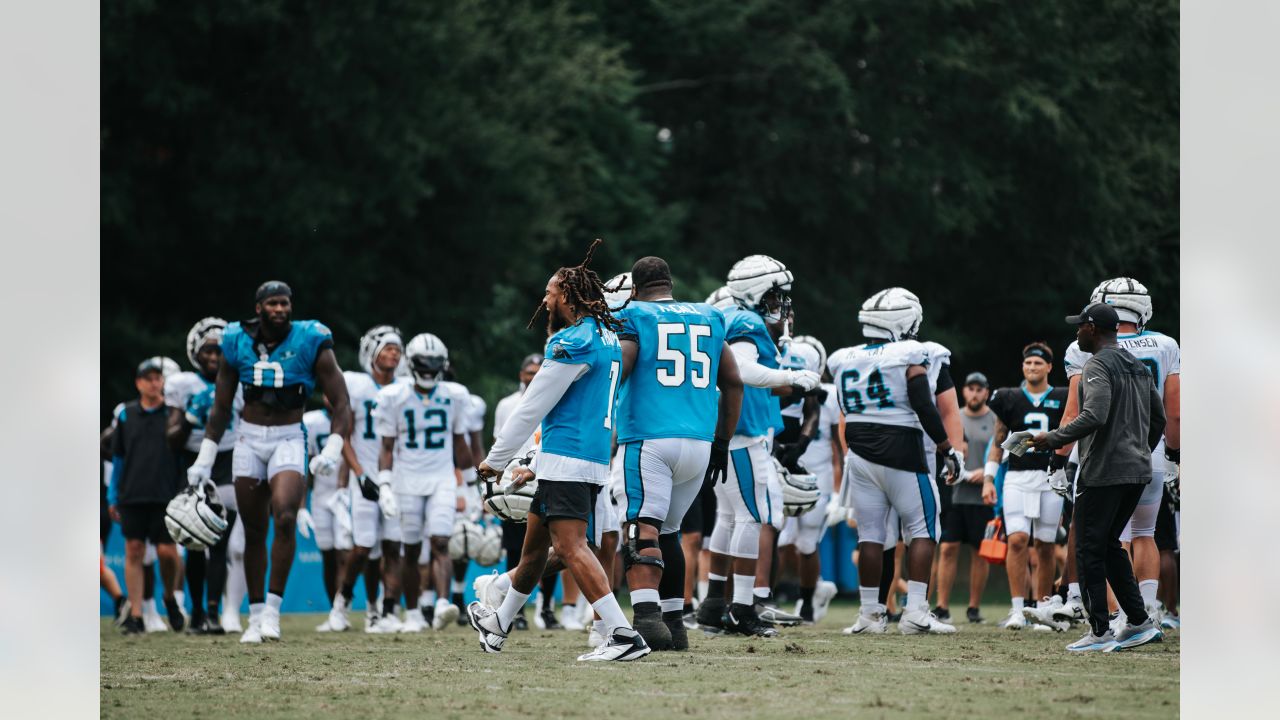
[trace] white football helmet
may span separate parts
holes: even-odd
[[[444,379],[444,372],[449,367],[448,349],[436,335],[428,333],[422,333],[411,339],[405,350],[405,358],[417,385],[424,389],[431,389],[440,381]]]
[[[630,272],[626,272],[615,276],[605,283],[605,299],[610,310],[615,312],[621,309],[632,296],[633,285]]]
[[[1141,330],[1152,317],[1153,311],[1152,299],[1146,287],[1132,278],[1121,277],[1104,281],[1094,289],[1090,299],[1090,303],[1103,303],[1110,304],[1116,309],[1120,322],[1134,322]]]
[[[735,307],[736,303],[732,295],[728,286],[722,286],[712,293],[704,302],[719,309],[726,310]]]
[[[729,272],[727,286],[738,307],[757,311],[769,322],[777,322],[788,314],[790,303],[789,294],[794,277],[784,264],[766,255],[751,255],[737,262]],[[775,293],[781,302],[779,307],[770,312],[763,304],[764,298],[771,293]]]
[[[226,532],[228,525],[223,507],[218,501],[216,491],[211,482],[200,486],[190,486],[167,504],[164,523],[174,541],[190,550],[201,551],[216,544]]]
[[[893,287],[875,293],[862,304],[858,317],[864,336],[871,338],[880,338],[892,341],[915,338],[919,331],[923,316],[922,306],[917,296],[911,292],[901,287]]]
[[[385,346],[392,345],[401,346],[402,352],[404,347],[401,332],[397,327],[389,325],[378,325],[368,330],[362,337],[360,341],[358,359],[359,364],[366,373],[372,373],[372,363]]]
[[[789,346],[790,352],[794,355],[803,356],[805,363],[803,367],[789,369],[805,369],[822,374],[826,365],[827,354],[822,343],[812,336],[803,335],[793,337]]]
[[[197,352],[209,341],[220,343],[226,327],[227,323],[224,319],[215,317],[206,317],[195,324],[189,331],[186,341],[187,356],[193,367],[199,368],[197,361]]]
[[[497,481],[486,481],[486,493],[483,503],[486,509],[505,521],[520,523],[527,522],[527,515],[537,488],[537,479],[532,480],[519,488],[508,492],[513,483],[513,471],[517,468],[531,463],[533,452],[529,456],[512,460]]]
[[[463,560],[470,559],[483,542],[484,538],[484,528],[478,523],[472,520],[464,518],[458,518],[455,522],[453,530],[448,543],[449,555],[452,560]]]
[[[817,487],[816,476],[809,474],[796,474],[789,471],[774,457],[775,468],[780,478],[783,492],[784,514],[792,517],[801,515],[807,512],[815,506],[821,497],[821,492]]]
[[[475,560],[480,566],[487,567],[495,565],[501,560],[503,552],[502,541],[502,532],[497,525],[490,524],[484,527],[483,535],[479,544],[471,548],[472,552],[471,558]]]

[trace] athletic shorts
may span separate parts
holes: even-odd
[[[701,534],[704,522],[703,513],[703,493],[700,491],[695,497],[693,502],[690,506],[681,522],[680,531],[683,534],[696,533]]]
[[[784,547],[788,545],[795,545],[798,552],[803,555],[815,554],[826,530],[826,507],[831,497],[830,493],[824,493],[813,508],[798,516],[788,517],[779,535],[777,543],[778,547]]]
[[[314,524],[315,542],[319,550],[326,551],[334,549],[349,550],[353,548],[353,537],[350,522],[343,526],[330,506],[330,501],[338,492],[347,492],[347,490],[334,487],[316,487],[311,494],[310,511]]]
[[[305,477],[307,460],[305,430],[301,423],[297,424],[274,426],[262,426],[242,421],[233,454],[233,475],[261,481],[276,477],[280,472],[291,471],[296,472]]]
[[[1164,487],[1163,480],[1163,464],[1158,472],[1153,471],[1153,479],[1145,486],[1137,507],[1122,531],[1120,537],[1121,542],[1131,542],[1134,537],[1154,537],[1159,509],[1162,503]]]
[[[1006,475],[1002,500],[1002,510],[1006,535],[1021,533],[1030,535],[1036,540],[1053,544],[1057,539],[1063,504],[1063,498],[1050,490],[1027,490],[1009,483],[1009,476],[1017,472],[1040,472],[1038,471],[1009,471]]]
[[[910,539],[923,538],[937,540],[940,534],[939,495],[936,485],[928,473],[919,473],[887,467],[864,459],[850,451],[846,457],[846,470],[844,484],[841,489],[841,505],[853,508],[858,526],[860,542],[885,544],[889,536],[890,511],[895,510],[900,519],[901,528]]]
[[[594,547],[598,547],[602,544],[603,535],[611,532],[616,533],[620,532],[620,510],[614,503],[609,493],[602,491],[595,497],[593,519],[589,524],[587,540]]]
[[[593,524],[595,517],[595,501],[602,487],[598,484],[584,481],[544,480],[539,479],[529,512],[540,516],[546,521],[560,518],[573,519]]]
[[[164,521],[165,519],[167,503],[145,503],[141,504],[118,505],[122,534],[126,540],[144,540],[154,544],[173,544],[174,542],[168,531]]]
[[[352,511],[353,545],[371,549],[369,559],[381,559],[381,542],[401,542],[402,535],[398,516],[388,518],[384,516],[377,501],[367,500],[359,490],[357,481],[354,477],[349,481],[348,490],[351,494]]]
[[[735,522],[753,522],[759,524],[771,522],[773,513],[772,501],[768,486],[769,478],[777,476],[773,462],[762,441],[730,451],[727,477],[714,485],[716,504],[721,512],[731,513]],[[781,506],[777,512],[781,516]]]
[[[964,543],[977,550],[984,537],[986,525],[993,517],[993,508],[983,505],[961,504],[953,503],[950,511],[942,515],[942,532],[941,541],[945,543]]]
[[[1177,523],[1171,497],[1166,489],[1158,511],[1154,539],[1159,551],[1177,551],[1179,547],[1179,541]]]
[[[431,495],[423,495],[396,493],[399,509],[399,517],[402,543],[413,545],[422,544],[424,534],[434,537],[448,537],[452,535],[454,522],[456,515],[456,486],[454,478],[442,476]]]
[[[678,532],[685,515],[700,491],[708,463],[711,443],[687,438],[663,438],[643,440],[625,444],[618,449],[622,459],[624,486],[624,501],[623,516],[626,522],[649,520],[650,524],[659,526],[663,535]]]

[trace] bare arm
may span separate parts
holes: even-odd
[[[992,440],[986,461],[989,462],[999,463],[1002,459],[1003,450],[1001,446],[1008,436],[1009,430],[1005,424],[996,416]]]
[[[638,355],[638,345],[634,340],[626,339],[620,340],[621,348],[622,364],[620,380],[625,380],[633,369]]]
[[[220,441],[230,420],[233,402],[238,384],[238,378],[236,372],[227,362],[225,356],[219,362],[219,366],[216,381],[214,402],[205,431],[205,438],[216,443]]]
[[[735,357],[728,344],[723,346],[717,375],[716,384],[720,391],[719,410],[715,439],[727,442],[731,439],[736,430],[740,414],[744,387]]]
[[[1081,375],[1077,374],[1069,378],[1068,383],[1068,396],[1059,425],[1064,425],[1068,424],[1078,416],[1079,411],[1078,387]],[[1055,450],[1056,454],[1066,457],[1070,455],[1075,443],[1071,442]]]
[[[838,495],[841,487],[843,470],[843,454],[839,437],[839,425],[831,425],[830,430],[833,440],[831,443],[832,452],[833,476],[833,485],[834,493]]]
[[[345,447],[350,438],[353,422],[353,414],[350,407],[346,384],[332,349],[325,348],[317,356],[314,369],[316,376],[324,395],[330,402],[332,425],[332,433],[343,438]]]
[[[471,467],[473,463],[472,454],[468,446],[466,434],[461,433],[453,433],[453,451],[455,468],[460,469],[465,469]]]
[[[1164,399],[1164,410],[1166,423],[1164,429],[1164,437],[1168,448],[1179,451],[1181,447],[1180,438],[1180,374],[1170,374],[1165,380]]]
[[[471,457],[472,463],[476,463],[480,459],[482,459],[488,454],[484,446],[483,431],[474,431],[470,433],[469,448],[471,452]]]
[[[967,451],[967,446],[964,439],[964,429],[955,388],[949,388],[934,396],[949,440],[952,447],[958,450],[963,456]]]
[[[390,470],[393,465],[393,457],[394,449],[397,438],[389,436],[382,436],[381,443],[378,466],[380,470]]]
[[[191,433],[191,427],[185,420],[185,414],[182,409],[170,406],[167,418],[165,436],[169,447],[176,452],[181,451]]]

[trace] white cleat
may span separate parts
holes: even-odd
[[[262,636],[260,621],[256,621],[251,619],[246,630],[245,630],[240,639],[240,643],[245,644],[245,643],[260,644],[263,642],[263,634]]]
[[[579,656],[577,660],[585,662],[593,662],[616,661],[623,662],[636,660],[647,655],[652,651],[637,631],[629,627],[619,627],[614,629],[607,643],[600,646],[588,653]]]
[[[956,627],[938,619],[934,613],[929,610],[927,605],[923,605],[913,611],[904,613],[898,624],[899,632],[904,635],[925,634],[953,634],[957,632]]]
[[[318,627],[316,631],[325,632],[340,632],[348,630],[351,626],[347,614],[347,603],[340,594],[335,601],[325,625],[328,625],[328,630],[322,630]]]
[[[1087,614],[1083,605],[1081,597],[1072,597],[1059,607],[1054,609],[1052,615],[1052,619],[1059,621],[1066,621],[1069,623],[1078,623],[1085,622],[1087,618]]]
[[[278,610],[274,610],[270,608],[263,609],[260,626],[261,637],[265,640],[271,640],[276,641],[280,640],[281,635],[280,624],[280,615]]]
[[[1055,619],[1055,612],[1063,607],[1062,599],[1055,595],[1042,601],[1035,607],[1025,606],[1022,613],[1026,619],[1033,623],[1032,629],[1039,631],[1052,631],[1063,632],[1071,626],[1069,621]]]
[[[999,625],[1000,629],[1015,630],[1021,630],[1028,628],[1028,621],[1022,612],[1015,610],[1011,610],[1009,614]]]
[[[813,597],[814,623],[820,622],[825,617],[838,590],[834,582],[822,580],[817,583]]]
[[[366,632],[373,634],[395,634],[401,631],[403,624],[397,616],[393,614],[388,614],[384,615],[379,615],[376,620]]]
[[[602,634],[593,626],[590,631],[588,639],[588,647],[593,648],[598,648],[606,642]]]
[[[573,606],[567,606],[562,614],[562,624],[564,629],[574,631],[582,631],[587,629],[580,619],[580,609],[575,605]]]
[[[153,600],[144,603],[142,616],[143,618],[145,631],[149,633],[168,632],[170,628],[163,620],[158,613]]]
[[[881,611],[875,612],[870,615],[860,614],[856,622],[842,631],[845,635],[862,634],[885,634],[888,620],[886,611]]]
[[[406,609],[405,618],[399,629],[399,633],[420,633],[427,629],[427,623],[420,607],[418,608]]]
[[[499,573],[495,570],[491,574],[477,577],[473,582],[473,589],[479,602],[493,609],[500,607],[507,593],[495,587],[495,582],[499,577]]]
[[[239,610],[224,609],[220,615],[220,625],[227,634],[243,632],[241,621]]]
[[[469,624],[478,632],[482,650],[487,653],[500,653],[509,634],[510,628],[503,630],[500,625],[497,611],[487,607],[478,601],[473,601],[467,608]]]
[[[435,631],[441,631],[452,625],[458,618],[460,614],[460,608],[449,601],[442,598],[437,600],[435,605],[432,626]]]

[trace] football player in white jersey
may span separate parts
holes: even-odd
[[[836,488],[836,479],[843,474],[843,460],[839,443],[833,441],[838,432],[839,414],[837,395],[834,384],[824,383],[819,386],[827,395],[821,401],[816,431],[808,442],[792,451],[799,450],[796,461],[803,469],[816,477],[821,496],[817,504],[804,514],[788,519],[778,539],[779,548],[794,547],[798,558],[798,571],[800,583],[800,599],[797,603],[796,612],[804,623],[811,624],[821,620],[837,590],[835,583],[820,580],[820,563],[818,548],[827,527],[828,513]],[[787,361],[783,365],[788,369],[803,369],[823,373],[826,365],[826,352],[821,343],[811,336],[796,336],[789,345]],[[801,403],[796,403],[781,409],[785,422],[802,422]]]
[[[349,502],[344,502],[349,496],[349,490],[338,488],[338,474],[319,475],[309,472],[311,482],[310,509],[300,508],[297,523],[300,534],[305,538],[313,534],[322,559],[322,575],[327,597],[331,600],[339,595],[338,591],[348,553],[352,547],[352,533]],[[327,400],[324,408],[310,411],[303,415],[303,424],[307,432],[308,455],[313,456],[321,451],[331,431],[331,420]],[[315,629],[319,632],[329,632],[335,630],[327,618]]]
[[[465,433],[471,396],[462,385],[441,380],[448,361],[447,349],[441,340],[428,332],[415,336],[406,347],[405,354],[414,381],[385,387],[378,392],[374,414],[376,431],[381,441],[378,485],[391,484],[396,491],[404,553],[402,576],[407,615],[401,632],[421,632],[428,624],[418,605],[422,582],[418,565],[424,537],[430,536],[432,559],[432,582],[438,597],[431,626],[439,631],[457,619],[461,609],[448,600],[451,570],[448,545],[456,514],[457,478],[453,468],[468,468],[472,463]]]
[[[1154,539],[1156,522],[1166,481],[1175,482],[1179,471],[1180,454],[1180,349],[1175,339],[1145,328],[1153,315],[1152,299],[1146,287],[1135,279],[1121,277],[1103,281],[1094,290],[1089,301],[1113,305],[1119,317],[1117,344],[1141,361],[1151,372],[1164,399],[1166,424],[1163,441],[1151,452],[1153,481],[1148,484],[1130,521],[1121,535],[1121,542],[1131,542],[1134,571],[1148,614],[1161,623],[1157,598],[1160,574],[1160,555]],[[1078,384],[1085,362],[1092,356],[1080,349],[1074,340],[1065,353],[1066,370],[1069,380],[1069,397],[1062,421],[1064,425],[1078,414]],[[1080,596],[1078,581],[1069,584],[1068,606],[1062,610],[1065,618],[1084,620],[1083,606],[1077,618],[1075,612]],[[1058,450],[1054,468],[1064,466],[1072,447],[1068,446]],[[1072,540],[1069,544],[1068,570],[1070,579],[1075,579],[1074,544]],[[1116,618],[1123,628],[1124,617]]]
[[[196,323],[189,331],[186,344],[188,359],[197,372],[180,372],[166,378],[164,391],[165,403],[169,409],[166,436],[171,446],[182,452],[184,467],[194,462],[204,438],[204,429],[213,402],[218,366],[222,353],[220,343],[227,324],[222,318],[208,317]],[[192,616],[186,632],[193,634],[224,634],[226,629],[221,625],[219,607],[224,590],[228,585],[228,572],[238,574],[238,582],[243,585],[243,555],[236,552],[235,560],[228,570],[228,546],[233,533],[227,532],[219,542],[204,552],[187,551],[187,581],[191,590]],[[211,477],[226,512],[229,527],[236,525],[237,507],[231,469],[231,462],[239,417],[243,404],[242,390],[238,388],[233,402],[231,420],[220,442]],[[227,610],[238,614],[241,596],[233,598],[236,606]],[[207,578],[207,602],[204,598]]]
[[[465,432],[468,448],[472,458],[483,458],[487,453],[484,445],[483,434],[487,405],[482,397],[468,391],[469,401],[465,417]],[[470,482],[462,470],[457,470],[458,488],[457,519],[479,517],[482,512],[480,492],[477,483]],[[452,561],[452,578],[449,598],[455,606],[464,607],[465,580],[470,564],[469,557]],[[434,590],[427,591],[431,583],[425,583],[419,606],[435,606]],[[446,372],[446,379],[454,382],[454,371],[452,361]],[[456,621],[460,625],[468,625],[468,620],[460,614]],[[422,572],[428,572],[424,562],[420,567]]]
[[[354,420],[349,452],[344,452],[346,468],[340,469],[338,483],[340,488],[350,486],[346,495],[338,493],[335,498],[349,507],[353,537],[353,547],[345,567],[339,593],[334,599],[329,621],[330,630],[339,631],[349,627],[346,611],[352,601],[356,580],[364,575],[367,604],[365,631],[372,633],[398,632],[400,624],[394,613],[381,614],[377,603],[379,579],[389,591],[398,588],[400,543],[401,537],[394,492],[389,484],[381,488],[372,478],[376,475],[381,444],[374,427],[374,413],[378,390],[398,382],[410,382],[397,376],[397,370],[402,366],[403,343],[399,329],[389,325],[378,325],[367,331],[360,341],[359,362],[364,372],[348,371],[343,373],[348,390]],[[398,592],[386,592],[393,606]]]
[[[940,621],[928,610],[927,589],[939,531],[939,497],[925,453],[924,434],[932,439],[940,453],[950,456],[952,448],[929,381],[929,350],[915,339],[924,314],[917,296],[898,287],[880,291],[864,302],[858,317],[868,343],[839,350],[830,356],[828,363],[846,420],[845,437],[849,447],[849,471],[842,489],[842,504],[853,507],[860,534],[858,571],[861,601],[860,616],[849,633],[884,633],[887,623],[885,608],[879,601],[879,586],[889,512],[895,509],[910,541],[908,547],[908,599],[898,628],[902,634],[953,633],[956,628]]]

